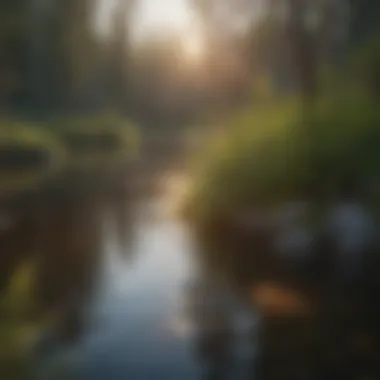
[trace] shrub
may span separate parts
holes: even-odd
[[[113,164],[124,163],[136,156],[138,148],[137,129],[129,122],[115,116],[109,116],[67,118],[64,118],[51,123],[55,132],[60,138],[67,150],[69,155],[69,167],[79,169],[92,169]]]
[[[10,121],[2,121],[0,125],[0,194],[5,194],[32,189],[44,182],[47,178],[58,170],[62,163],[65,155],[64,149],[60,143],[53,135],[39,128],[25,124],[20,124]]]
[[[325,98],[318,103],[313,114],[305,119],[295,103],[290,102],[249,110],[228,122],[229,128],[213,142],[207,154],[202,157],[195,171],[195,182],[186,206],[198,220],[210,219],[216,215],[259,204],[271,207],[279,202],[307,197],[329,200],[339,196],[347,179],[365,185],[380,179],[380,112],[374,103],[364,96],[347,96],[331,99]]]

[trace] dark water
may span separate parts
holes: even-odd
[[[179,174],[163,173],[153,190],[143,195],[141,191],[127,193],[124,188],[103,191],[85,190],[66,191],[31,203],[29,221],[23,207],[24,225],[20,224],[14,234],[6,239],[9,262],[3,276],[4,284],[18,263],[30,257],[37,262],[36,296],[38,305],[38,315],[54,314],[54,322],[43,330],[31,353],[37,364],[36,379],[134,379],[141,380],[157,378],[172,379],[231,378],[248,378],[254,351],[250,337],[254,319],[251,311],[234,292],[227,280],[212,273],[200,259],[198,242],[191,230],[174,212],[183,179]]]
[[[3,299],[7,298],[15,274],[24,263],[32,263],[35,271],[28,297],[33,299],[32,306],[17,316],[17,325],[36,324],[42,328],[27,348],[27,355],[10,366],[0,356],[0,378],[25,379],[25,370],[20,376],[18,369],[27,362],[26,377],[38,380],[155,379],[242,379],[252,375],[252,361],[255,356],[253,337],[255,314],[226,277],[217,270],[218,265],[206,264],[202,254],[203,248],[191,229],[176,213],[177,203],[186,187],[186,179],[174,163],[181,167],[183,160],[174,160],[168,149],[163,148],[165,158],[148,157],[147,164],[140,162],[132,171],[63,178],[46,189],[15,198],[0,205],[0,290]],[[9,316],[7,310],[0,309],[0,317],[11,321],[15,315]],[[169,161],[174,169],[165,169]]]
[[[164,203],[159,199],[144,199],[128,203],[129,224],[115,228],[115,215],[105,212],[101,231],[103,238],[100,258],[101,262],[96,281],[96,293],[87,315],[83,333],[78,342],[59,355],[54,361],[69,359],[65,366],[70,373],[69,378],[92,379],[115,379],[124,378],[151,379],[159,374],[165,378],[197,378],[198,366],[192,354],[193,349],[190,334],[185,325],[184,304],[186,285],[194,275],[194,266],[191,241],[186,227],[171,217],[164,214]],[[127,233],[125,244],[121,244],[118,232]],[[133,229],[133,231],[116,231],[122,228]]]
[[[158,379],[307,379],[343,378],[347,379],[376,378],[380,371],[377,293],[359,292],[348,289],[336,291],[324,276],[318,293],[312,292],[304,279],[298,288],[293,286],[297,277],[291,269],[283,277],[284,265],[266,270],[268,254],[257,239],[253,244],[240,235],[226,239],[222,229],[216,235],[217,244],[205,244],[174,211],[187,180],[180,173],[161,171],[154,176],[146,175],[131,186],[122,181],[76,180],[76,185],[61,185],[45,194],[37,194],[15,204],[6,212],[11,216],[7,221],[3,214],[3,225],[9,226],[0,233],[1,251],[1,290],[5,295],[13,274],[21,263],[30,260],[35,263],[36,271],[33,293],[36,305],[24,318],[40,321],[50,317],[27,353],[33,364],[28,372],[37,380]],[[8,371],[5,378],[25,379]],[[0,361],[0,379],[4,372]]]

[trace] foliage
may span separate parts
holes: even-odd
[[[380,153],[378,148],[380,144],[380,112],[374,100],[360,92],[356,94],[341,94],[338,98],[321,101],[314,116],[314,132],[309,149],[309,154],[314,161],[312,168],[314,178],[313,183],[320,183],[320,191],[332,197],[336,197],[340,195],[346,185],[356,183],[358,187],[357,191],[364,201],[369,201],[373,194],[371,194],[380,179]]]
[[[65,151],[58,140],[54,136],[40,128],[34,127],[30,125],[13,122],[9,120],[5,120],[0,123],[0,151],[1,155],[0,170],[1,175],[0,186],[0,193],[3,194],[34,188],[42,183],[46,179],[57,171],[61,165],[65,156]]]
[[[359,48],[357,52],[351,60],[349,67],[349,73],[353,80],[357,83],[358,87],[362,87],[363,90],[369,90],[372,95],[379,96],[380,92],[380,34],[378,33],[373,35]]]
[[[112,114],[106,115],[89,117],[63,118],[51,122],[49,125],[62,142],[68,152],[69,166],[79,169],[84,169],[99,168],[99,165],[106,165],[127,162],[135,157],[138,152],[138,136],[137,129],[132,123]]]
[[[295,148],[288,144],[288,140],[294,139],[295,113],[293,106],[287,105],[280,108],[275,108],[262,107],[262,109],[248,110],[226,124],[232,127],[221,133],[206,154],[200,161],[199,170],[197,164],[195,185],[190,202],[193,206],[193,210],[199,210],[201,218],[208,217],[212,214],[236,208],[251,202],[256,198],[261,201],[275,197],[274,192],[281,190],[278,186],[281,182],[282,177],[287,176],[286,161],[291,159],[290,150]],[[279,182],[275,187],[274,180]]]
[[[341,194],[348,179],[363,185],[363,196],[369,196],[371,186],[380,179],[380,153],[378,147],[380,143],[380,112],[373,101],[364,96],[348,96],[335,98],[325,98],[319,102],[313,115],[302,119],[300,110],[292,102],[251,110],[227,123],[232,127],[223,134],[209,151],[196,175],[195,185],[189,203],[191,209],[199,220],[207,219],[219,214],[254,205],[274,205],[282,201],[304,197],[315,197],[328,201]]]
[[[137,129],[132,123],[114,115],[110,114],[90,117],[74,117],[60,118],[46,123],[44,127],[35,127],[6,120],[0,123],[0,195],[6,196],[27,190],[32,190],[43,184],[54,175],[62,174],[64,168],[82,172],[86,170],[114,168],[129,162],[137,156],[139,143]]]

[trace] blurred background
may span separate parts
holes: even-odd
[[[380,379],[380,119],[380,2],[371,0],[0,0],[0,378],[8,380],[185,379]]]

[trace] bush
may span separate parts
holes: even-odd
[[[65,146],[69,155],[69,167],[79,169],[91,169],[98,168],[105,165],[123,163],[128,161],[137,155],[138,148],[137,129],[130,123],[122,119],[115,116],[99,116],[97,117],[83,117],[60,119],[50,124]]]
[[[53,135],[39,128],[24,124],[20,124],[9,121],[2,121],[0,125],[0,194],[5,194],[32,189],[44,182],[51,175],[58,170],[62,163],[65,155],[64,149],[60,143]]]
[[[324,98],[317,104],[314,114],[305,119],[296,104],[291,102],[250,110],[228,122],[229,128],[222,135],[217,137],[206,155],[202,157],[195,171],[195,183],[187,203],[187,209],[192,210],[192,216],[200,221],[253,205],[275,206],[279,202],[307,197],[328,201],[340,195],[343,186],[349,180],[365,185],[380,180],[380,112],[374,103],[364,96],[347,96],[331,99]]]
[[[277,108],[275,113],[266,107],[254,111],[248,110],[227,123],[230,127],[219,135],[209,145],[211,147],[195,166],[195,182],[190,197],[189,203],[201,219],[208,218],[211,214],[238,208],[249,203],[254,202],[255,198],[262,199],[276,197],[274,193],[279,190],[273,181],[281,182],[281,178],[286,174],[286,160],[290,160],[293,155],[290,151],[293,147],[283,140],[291,140],[291,130],[296,124],[293,105],[285,105]]]

